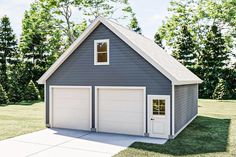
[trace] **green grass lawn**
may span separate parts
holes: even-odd
[[[169,140],[166,144],[162,145],[149,144],[137,142],[133,144],[127,149],[119,153],[114,157],[137,157],[180,156],[188,157],[189,156],[199,157],[203,156],[218,157],[223,157],[236,156],[236,100],[221,101],[209,100],[199,100],[199,116],[180,134],[173,140]],[[23,134],[33,132],[45,128],[44,111],[44,104],[40,102],[38,103],[23,103],[12,105],[0,106],[0,140],[5,139]]]
[[[199,157],[205,156],[210,157],[236,157],[236,100],[221,101],[211,100],[199,100],[199,116],[182,132],[173,140],[169,140],[166,144],[162,145],[150,144],[137,142],[133,144],[127,149],[114,156],[116,157],[160,157],[170,156]]]
[[[44,119],[45,115],[44,110],[44,104],[41,102],[37,103],[21,103],[13,105],[0,106],[0,140],[6,139],[9,138],[27,133],[33,132],[45,128],[45,123]]]

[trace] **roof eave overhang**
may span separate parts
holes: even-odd
[[[150,63],[158,70],[164,75],[171,81],[173,85],[195,84],[199,84],[203,82],[199,79],[199,80],[182,81],[178,80],[172,75],[167,71],[164,69],[149,56],[147,55],[140,49],[131,42],[133,41],[131,41],[120,32],[115,29],[117,28],[115,28],[105,20],[103,18],[99,17],[91,24],[90,24],[88,28],[80,35],[78,39],[74,41],[72,45],[66,50],[50,68],[45,72],[37,82],[39,84],[46,84],[46,81],[56,70],[78,47],[93,31],[100,23],[102,23],[125,42],[138,53]]]
[[[180,81],[172,82],[173,85],[181,85],[194,84],[200,84],[204,81],[200,80],[187,80],[185,81]]]

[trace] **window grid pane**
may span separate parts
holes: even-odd
[[[108,59],[107,56],[108,58],[107,51],[108,43],[106,42],[98,42],[97,45],[97,62],[100,63],[105,63],[109,60]]]
[[[97,56],[97,62],[107,62],[107,53],[98,53]]]
[[[165,100],[153,99],[153,115],[165,115]]]
[[[107,43],[105,42],[99,42],[101,43],[97,43],[97,52],[107,52]]]

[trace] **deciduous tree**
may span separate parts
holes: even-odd
[[[40,3],[36,2],[31,5],[30,10],[25,12],[24,18],[22,22],[22,33],[19,46],[19,49],[22,55],[25,69],[25,74],[27,77],[24,84],[26,84],[31,80],[36,81],[48,68],[58,57],[62,52],[64,46],[62,41],[61,30],[55,27],[54,18],[50,13],[49,9],[45,7],[42,7]]]

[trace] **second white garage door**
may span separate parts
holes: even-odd
[[[116,133],[136,135],[144,135],[144,125],[145,99],[145,88],[109,88],[99,87],[95,90],[97,90],[97,130],[100,132],[105,132]]]
[[[91,88],[89,87],[75,87],[77,86],[69,87],[58,86],[56,87],[51,87],[51,99],[52,97],[51,106],[51,119],[52,127],[65,128],[73,129],[86,130],[90,130],[90,123],[91,95]]]

